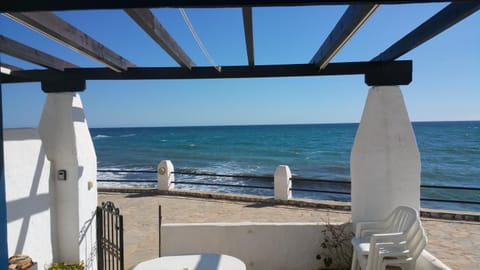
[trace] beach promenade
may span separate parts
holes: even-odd
[[[230,222],[349,222],[351,218],[350,212],[346,211],[285,205],[275,205],[268,202],[249,202],[168,195],[161,195],[150,192],[128,192],[124,193],[112,192],[99,192],[98,202],[113,201],[124,217],[124,223],[125,263],[126,269],[139,262],[153,258],[158,257],[158,205],[162,206],[162,224],[175,223]],[[421,218],[429,240],[427,250],[443,262],[453,269],[480,269],[480,222],[474,222]]]

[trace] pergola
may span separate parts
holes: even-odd
[[[3,2],[0,6],[0,12],[18,22],[102,63],[105,67],[101,68],[81,67],[0,34],[0,52],[41,66],[46,69],[25,70],[8,63],[1,63],[1,84],[40,82],[43,91],[48,93],[84,91],[88,80],[129,80],[233,78],[280,77],[364,74],[366,84],[372,86],[408,85],[412,79],[412,61],[398,60],[397,59],[480,9],[480,1],[406,0],[363,1],[333,0],[207,0],[203,1],[185,0],[144,0],[130,1],[126,0],[40,1],[17,0]],[[252,14],[252,9],[256,7],[291,6],[307,6],[310,5],[350,5],[308,63],[257,65],[255,61]],[[244,30],[248,64],[243,66],[222,66],[220,71],[209,66],[197,66],[162,25],[149,8],[218,8],[235,7],[242,8]],[[160,46],[178,63],[179,67],[140,67],[131,62],[56,15],[51,11],[78,10],[91,10],[94,9],[122,9]],[[422,3],[449,2],[447,6],[414,29],[375,57],[359,62],[330,62],[333,58],[371,16],[380,5]],[[6,243],[6,215],[4,167],[3,162],[3,145],[1,145],[0,222],[0,266],[6,265],[7,252]],[[0,128],[1,126],[2,110],[0,106]]]

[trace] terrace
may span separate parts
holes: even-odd
[[[110,199],[117,202],[128,217],[127,232],[127,266],[156,255],[151,245],[137,250],[134,238],[153,234],[154,213],[131,210],[137,203],[120,195],[98,194],[96,153],[89,132],[79,92],[86,90],[86,80],[128,80],[209,79],[350,75],[363,75],[370,89],[351,155],[352,212],[330,213],[316,209],[289,208],[283,218],[275,219],[276,211],[264,213],[266,220],[235,215],[249,206],[241,203],[233,203],[231,209],[225,201],[193,200],[192,208],[185,210],[189,217],[175,219],[171,211],[184,208],[183,199],[166,196],[146,196],[143,192],[137,193],[143,204],[164,205],[167,226],[162,231],[166,238],[162,243],[162,255],[175,253],[180,249],[185,252],[198,251],[202,242],[193,241],[177,245],[169,236],[185,232],[195,233],[203,225],[189,226],[176,223],[207,222],[230,222],[249,221],[253,224],[228,224],[229,230],[238,230],[226,244],[207,248],[221,252],[235,252],[232,244],[243,236],[242,230],[258,232],[259,240],[276,236],[273,229],[262,230],[257,226],[278,226],[290,235],[298,229],[311,234],[319,233],[329,216],[336,222],[375,220],[383,218],[398,205],[405,205],[420,210],[420,163],[418,150],[400,87],[411,83],[413,61],[399,58],[480,9],[479,1],[358,1],[160,1],[83,1],[75,3],[57,1],[49,2],[11,1],[0,6],[0,12],[20,23],[100,62],[104,67],[81,67],[5,36],[0,36],[0,52],[45,68],[39,69],[27,69],[1,62],[1,85],[36,82],[41,84],[41,89],[48,94],[38,128],[30,129],[5,129],[3,133],[0,192],[0,268],[6,268],[8,256],[17,253],[26,253],[38,261],[38,267],[53,261],[76,262],[84,261],[87,269],[97,269],[95,209],[98,201]],[[256,7],[323,5],[349,5],[309,63],[257,65],[255,61],[252,12]],[[197,66],[170,35],[149,9],[166,7],[193,8],[241,8],[242,12],[248,66]],[[123,9],[177,63],[179,67],[138,67],[52,12],[90,9]],[[422,3],[427,2],[450,2],[447,6],[375,57],[363,61],[331,62],[333,58],[381,5]],[[453,267],[470,268],[479,264],[478,255],[468,251],[478,249],[478,223],[455,222],[438,225],[437,221],[424,220],[431,242],[427,249]],[[291,262],[308,262],[306,268],[319,267],[319,262],[310,253],[299,254],[292,251],[320,243],[307,241],[309,235],[298,235],[302,240],[285,246]],[[425,251],[418,264],[424,269],[441,269],[445,266],[429,253]],[[234,253],[247,263],[248,269],[262,269],[262,259]],[[279,257],[271,261],[277,246],[259,252],[272,263],[267,268],[275,268],[274,262],[283,263]],[[208,224],[204,225],[209,235],[217,235],[223,225]],[[451,252],[438,247],[464,246],[461,253]],[[448,236],[439,234],[439,227],[451,227],[454,232]],[[213,218],[205,212],[213,207],[220,213]],[[196,218],[189,216],[200,208],[205,216]],[[296,269],[301,266],[282,264],[285,269]],[[288,195],[275,202],[280,205],[289,199]],[[261,203],[253,212],[263,211]],[[146,223],[134,223],[144,218]],[[257,222],[277,222],[265,225]],[[292,221],[305,223],[293,225]],[[140,233],[139,228],[148,228]],[[167,181],[167,191],[171,184]]]

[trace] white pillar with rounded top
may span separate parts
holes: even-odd
[[[169,190],[174,189],[175,185],[173,182],[174,182],[174,167],[171,161],[169,160],[162,160],[159,164],[157,168],[157,175],[158,189],[161,190]]]
[[[370,88],[360,124],[358,128],[350,158],[352,205],[352,222],[384,219],[397,206],[403,205],[412,207],[418,210],[420,202],[420,178],[421,166],[420,157],[414,133],[406,108],[401,90],[398,86],[378,86]]]
[[[279,165],[276,170],[274,176],[274,198],[280,200],[286,200],[291,199],[292,195],[291,186],[291,172],[288,165]]]

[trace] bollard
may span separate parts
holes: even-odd
[[[157,169],[157,173],[158,189],[161,190],[169,190],[174,189],[175,184],[173,183],[174,181],[174,174],[171,172],[174,172],[174,168],[172,162],[169,160],[162,160],[159,164]]]
[[[291,173],[289,167],[286,165],[279,165],[276,170],[274,176],[274,198],[280,200],[286,200],[291,199],[292,195],[291,188]]]

